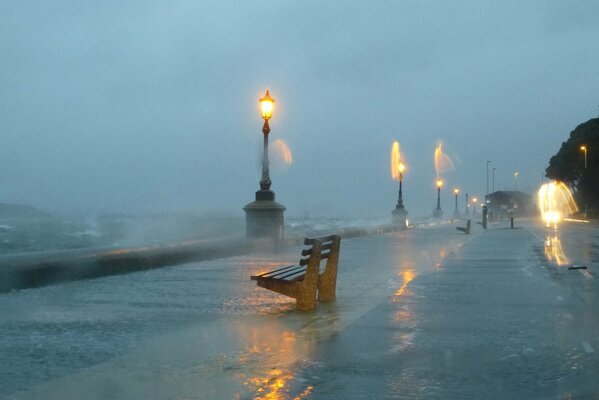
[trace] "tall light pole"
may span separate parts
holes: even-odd
[[[478,199],[475,197],[472,198],[473,206],[473,216],[476,212],[476,204]]]
[[[458,200],[459,188],[455,187],[453,191],[454,191],[455,201],[455,206],[453,215],[454,219],[458,219],[460,218],[460,214],[458,210]]]
[[[585,170],[583,176],[586,175],[587,163],[587,149],[586,145],[582,145],[580,148],[580,150],[584,152],[584,168]],[[585,205],[585,219],[587,216],[587,208],[586,191],[585,189],[587,188],[583,188],[583,192]]]
[[[467,192],[465,195],[465,215],[469,215],[469,196]]]
[[[496,192],[495,191],[495,172],[496,168],[494,167],[492,170],[492,193]]]
[[[270,95],[268,89],[265,95],[259,99],[260,110],[264,123],[262,128],[263,138],[263,154],[261,178],[259,183],[260,189],[255,194],[255,201],[248,204],[243,208],[246,213],[246,236],[254,238],[257,237],[266,237],[274,239],[277,246],[284,235],[284,218],[283,214],[286,208],[281,204],[275,201],[275,193],[270,190],[272,184],[269,173],[268,142],[268,138],[270,131],[269,121],[272,117],[275,101]]]
[[[442,216],[442,210],[440,204],[440,194],[441,186],[442,188],[444,181],[440,178],[438,178],[436,182],[437,190],[438,193],[437,204],[436,208],[433,213],[433,216],[437,218],[441,218]]]
[[[519,171],[515,171],[514,174],[514,191],[517,191],[517,178],[519,175]]]
[[[486,193],[488,196],[489,192],[489,165],[491,161],[489,160],[487,160],[486,163]]]

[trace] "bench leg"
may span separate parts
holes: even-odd
[[[339,244],[338,242],[332,252],[332,254],[327,261],[325,271],[319,276],[318,289],[318,302],[331,302],[335,300],[336,294],[336,284],[339,255]]]
[[[303,290],[299,290],[297,294],[297,298],[296,306],[298,310],[307,311],[313,311],[316,307],[316,295],[317,291],[316,289],[316,285],[304,285]]]

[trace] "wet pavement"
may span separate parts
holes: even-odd
[[[280,254],[255,254],[17,292],[0,295],[0,397],[11,399],[67,398],[80,399],[150,398],[163,399],[340,399],[451,398],[597,398],[599,394],[599,339],[598,291],[593,269],[597,269],[599,234],[597,226],[569,224],[555,231],[527,222],[512,231],[497,223],[484,233],[473,223],[473,236],[462,235],[449,224],[387,234],[342,240],[337,302],[319,305],[314,313],[295,312],[292,300],[255,286],[248,277],[256,272],[297,261],[300,247],[287,248]],[[587,270],[571,270],[569,266],[586,264]]]

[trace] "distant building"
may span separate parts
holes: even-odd
[[[485,195],[486,204],[488,208],[489,218],[492,220],[507,218],[512,215],[516,217],[521,217],[534,216],[536,213],[536,208],[531,195],[520,191],[497,191],[486,196]]]

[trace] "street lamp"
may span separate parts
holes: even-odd
[[[584,145],[580,147],[580,150],[584,152],[584,167],[586,171],[587,165],[587,147]]]
[[[268,89],[265,95],[259,99],[260,110],[264,123],[262,128],[263,138],[263,149],[262,172],[259,184],[261,189],[255,192],[255,201],[246,205],[244,209],[246,213],[246,235],[253,238],[258,237],[266,237],[273,238],[276,244],[279,244],[284,235],[284,212],[286,208],[281,204],[275,201],[275,193],[270,190],[271,186],[271,180],[269,174],[268,139],[270,131],[269,121],[273,113],[275,101],[270,95]]]
[[[405,172],[406,168],[405,164],[399,162],[397,166],[397,170],[399,173],[399,186],[398,199],[397,204],[395,208],[392,212],[393,217],[396,222],[401,225],[404,230],[407,226],[407,212],[405,209],[403,202],[402,184],[403,182],[403,173]]]
[[[436,182],[437,190],[438,193],[437,204],[436,208],[433,213],[433,216],[437,218],[441,218],[442,214],[442,210],[440,204],[440,194],[441,186],[442,188],[444,181],[440,178],[438,178]]]
[[[398,167],[399,173],[399,185],[398,202],[396,208],[400,209],[404,209],[402,194],[402,190],[403,174],[406,168],[404,164],[400,162]]]
[[[478,200],[476,197],[474,197],[472,198],[473,206],[473,216],[476,212],[476,204]]]
[[[517,178],[519,175],[519,171],[515,171],[514,174],[514,191],[517,191]]]
[[[262,129],[263,135],[263,142],[264,144],[263,153],[262,176],[260,182],[260,187],[262,191],[270,191],[271,181],[269,174],[268,145],[268,137],[270,130],[268,121],[272,116],[275,100],[270,95],[267,89],[265,96],[259,99],[262,117],[264,120],[264,124]]]
[[[454,219],[458,219],[460,218],[460,214],[458,210],[458,195],[460,190],[456,187],[453,191],[454,192],[455,200],[455,206],[453,215]]]

